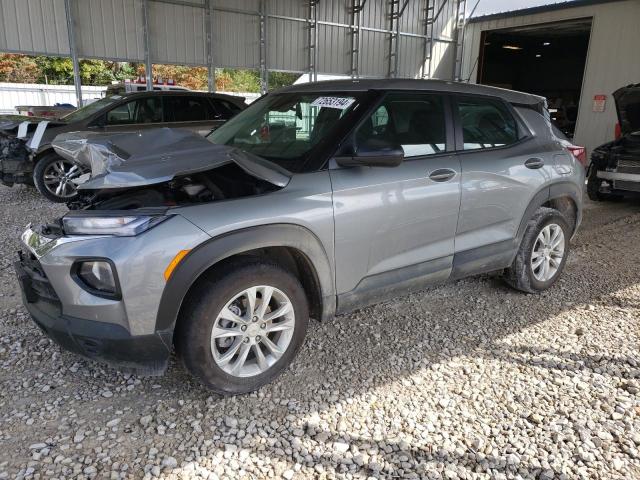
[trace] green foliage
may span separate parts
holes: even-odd
[[[62,57],[31,56],[8,54],[0,54],[0,81],[19,83],[43,83],[65,85],[73,85],[73,67],[71,59]],[[86,59],[79,61],[81,81],[84,85],[108,85],[115,81],[121,81],[134,78],[145,73],[143,64]],[[242,92],[260,92],[260,71],[245,69],[216,69],[216,87],[217,91]],[[153,64],[153,76],[172,79],[179,85],[196,90],[208,90],[207,68]],[[269,72],[269,90],[292,84],[300,75],[280,72]]]
[[[271,90],[291,85],[299,78],[301,74],[297,73],[279,72],[269,72],[269,90]]]

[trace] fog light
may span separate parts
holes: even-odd
[[[78,279],[88,287],[88,290],[93,293],[101,293],[109,296],[113,296],[117,294],[117,285],[114,272],[110,263],[106,261],[93,260],[91,261],[83,261],[77,264],[76,274]]]

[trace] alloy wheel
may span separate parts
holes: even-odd
[[[280,290],[271,286],[262,285],[251,287],[233,296],[218,314],[211,331],[211,351],[215,362],[227,374],[238,377],[249,377],[261,374],[270,369],[285,353],[292,339],[295,326],[295,313],[290,299]]]
[[[43,176],[44,185],[50,193],[62,198],[72,197],[76,194],[77,186],[75,182],[84,172],[79,166],[70,162],[61,159],[53,162],[45,168]]]
[[[559,269],[565,252],[565,240],[562,228],[556,224],[549,224],[542,229],[537,237],[532,250],[531,259],[531,268],[534,278],[541,282],[546,282],[550,280],[555,276]]]

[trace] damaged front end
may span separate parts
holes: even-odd
[[[45,129],[52,124],[50,120],[16,115],[5,115],[0,118],[0,183],[10,187],[15,183],[32,183],[33,160],[39,149]],[[58,125],[53,122],[53,126]]]
[[[612,94],[615,100],[618,119],[619,134],[617,139],[597,147],[592,154],[587,191],[591,200],[601,200],[613,195],[625,194],[629,192],[640,193],[640,84],[634,84],[619,89]]]
[[[214,144],[196,134],[183,130],[164,128],[131,133],[105,134],[86,132],[74,132],[62,134],[54,139],[53,147],[59,155],[89,170],[90,174],[79,182],[78,197],[67,205],[74,210],[127,210],[154,207],[172,207],[263,194],[286,186],[290,178],[288,172],[263,159],[234,148]]]

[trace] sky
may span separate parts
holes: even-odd
[[[566,0],[559,1],[557,0],[480,0],[473,16],[483,15],[507,11],[519,10],[520,9],[556,3],[561,3]],[[476,0],[467,0],[467,11],[470,12],[476,4]]]

